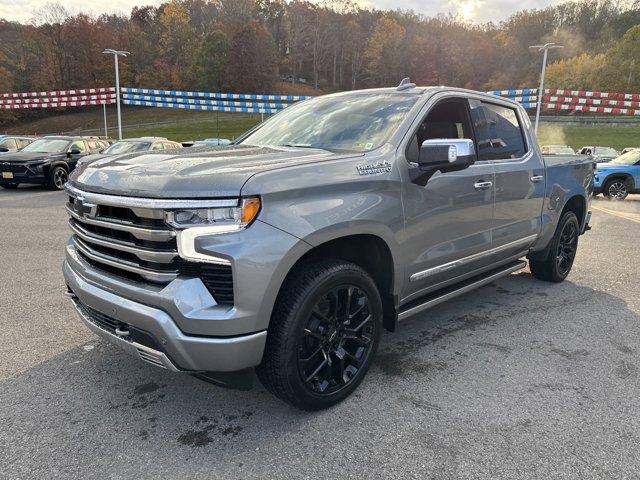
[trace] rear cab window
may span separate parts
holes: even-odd
[[[527,148],[523,129],[516,109],[470,98],[469,104],[476,137],[478,153],[478,159],[482,161],[518,159],[524,156],[527,152]]]

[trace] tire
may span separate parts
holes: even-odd
[[[628,196],[629,192],[629,187],[628,183],[625,179],[621,178],[614,178],[606,182],[603,189],[603,194],[604,196],[613,200],[624,200]]]
[[[2,183],[0,186],[1,187],[4,189],[13,190],[13,189],[17,189],[18,185],[17,183]]]
[[[550,245],[546,258],[539,260],[530,259],[529,264],[530,269],[533,276],[540,280],[552,282],[561,282],[567,277],[572,267],[575,258],[578,242],[580,226],[577,218],[574,212],[569,211],[564,213],[558,224]]]
[[[275,305],[268,331],[265,352],[262,363],[255,369],[258,377],[267,390],[286,402],[302,410],[314,411],[330,407],[345,399],[357,388],[369,369],[380,340],[383,313],[380,295],[372,278],[361,268],[351,263],[339,260],[324,260],[302,263],[290,274],[282,288]]]
[[[48,184],[51,189],[58,190],[62,190],[64,187],[64,185],[68,179],[68,174],[67,169],[59,165],[53,168],[49,173]]]

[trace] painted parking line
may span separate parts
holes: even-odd
[[[640,215],[636,214],[621,212],[616,211],[592,205],[591,208],[594,210],[600,211],[621,218],[632,221],[636,223],[640,223]]]

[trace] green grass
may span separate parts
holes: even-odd
[[[261,121],[261,115],[257,114],[193,111],[174,109],[136,107],[136,108],[122,107],[123,137],[152,136],[163,136],[175,141],[184,141],[207,138],[234,138]],[[102,109],[98,108],[66,114],[52,116],[12,126],[5,129],[2,133],[27,134],[47,134],[66,133],[92,135],[104,135],[104,121]],[[117,119],[115,107],[111,106],[107,109],[108,134],[114,139],[117,135]]]
[[[147,136],[163,136],[175,141],[184,141],[216,137],[233,139],[262,120],[260,115],[233,113],[193,111],[165,108],[141,107],[123,107],[123,133],[124,137]],[[610,146],[619,149],[632,146],[640,146],[640,125],[565,125],[554,123],[541,123],[539,133],[540,144],[568,144],[575,149],[588,145]],[[103,115],[101,107],[77,112],[58,115],[16,125],[6,129],[6,133],[27,134],[66,133],[103,135]],[[110,105],[107,110],[110,137],[116,137],[116,108]]]
[[[620,150],[627,147],[640,147],[640,125],[635,126],[625,125],[621,126],[615,125],[572,125],[564,126],[554,123],[547,123],[545,124],[540,124],[538,137],[541,145],[550,144],[565,144],[570,146],[575,149],[585,146],[609,146]]]

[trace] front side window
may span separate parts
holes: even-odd
[[[433,107],[425,117],[410,141],[407,150],[407,159],[412,162],[418,162],[419,150],[425,140],[438,139],[472,139],[472,133],[468,118],[466,100],[456,99],[449,99],[440,102]]]
[[[331,150],[361,152],[372,150],[385,144],[419,98],[417,94],[403,93],[360,93],[316,98],[291,106],[274,116],[238,143],[260,146],[284,146],[314,148]]]
[[[515,109],[476,100],[470,100],[471,115],[477,140],[477,146],[480,160],[492,160],[515,159],[522,157],[526,152],[523,132]]]
[[[84,141],[77,141],[73,142],[69,149],[70,151],[73,150],[77,149],[78,150],[81,152],[85,152],[86,151],[86,147]]]

